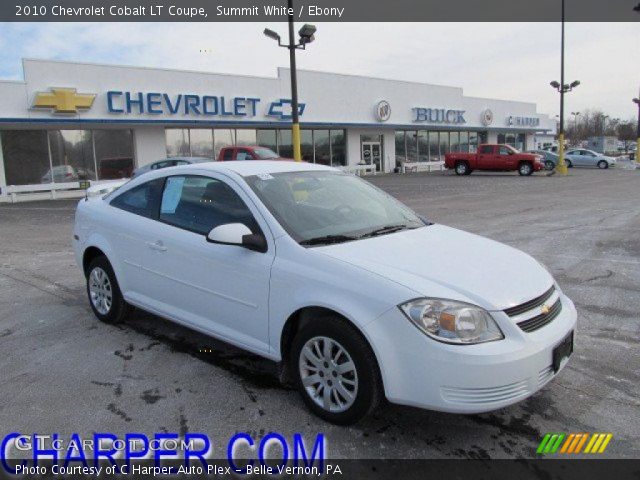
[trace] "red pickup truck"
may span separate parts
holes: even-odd
[[[451,169],[452,167],[457,175],[469,175],[474,170],[509,171],[518,171],[519,175],[526,176],[531,175],[534,171],[538,171],[545,168],[540,155],[525,153],[521,153],[509,145],[497,144],[481,144],[478,148],[478,153],[449,153],[445,155],[445,167]]]
[[[258,146],[231,146],[227,147],[224,147],[219,150],[218,161],[247,160],[291,160],[286,158],[280,157],[277,153],[266,147]]]

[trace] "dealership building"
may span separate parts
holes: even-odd
[[[169,156],[204,156],[214,159],[222,146],[260,145],[271,148],[284,157],[292,157],[290,85],[289,69],[280,68],[274,78],[123,66],[36,60],[23,60],[23,81],[0,80],[0,199],[7,200],[13,192],[65,192],[87,186],[87,181],[112,179],[130,175],[132,169]],[[474,152],[480,142],[505,143],[520,149],[534,148],[536,136],[555,133],[555,120],[538,112],[534,103],[464,96],[462,88],[312,71],[298,71],[302,152],[303,160],[334,166],[347,167],[363,164],[375,165],[377,171],[390,172],[404,164],[441,161],[447,152]]]

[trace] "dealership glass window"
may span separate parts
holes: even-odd
[[[440,156],[443,158],[446,153],[450,153],[449,146],[449,132],[440,132],[439,134]]]
[[[278,131],[278,154],[282,157],[289,158],[293,158],[292,133],[290,129],[283,129]]]
[[[93,149],[92,130],[56,130],[49,132],[49,136],[51,156],[52,170],[47,178],[48,181],[52,181],[57,183],[72,182],[82,180],[96,180],[96,167]],[[49,180],[52,176],[54,180]]]
[[[265,147],[270,149],[275,152],[279,151],[278,150],[277,145],[277,130],[257,130],[256,137],[257,145]]]
[[[329,130],[314,130],[314,138],[315,158],[315,162],[320,164],[327,165],[331,165],[330,137]]]
[[[50,183],[51,170],[47,137],[47,132],[43,130],[5,130],[0,132],[6,180],[6,185],[21,185],[45,183]]]
[[[440,161],[439,146],[439,133],[436,131],[431,131],[428,133],[429,149],[429,161]]]
[[[412,163],[417,162],[418,160],[417,140],[418,136],[416,131],[406,131],[406,152],[407,162]]]
[[[418,161],[425,162],[429,160],[429,139],[427,131],[422,130],[417,132]]]
[[[253,146],[257,145],[257,135],[256,130],[252,129],[237,129],[236,132],[236,145]]]
[[[214,158],[213,130],[209,129],[190,129],[189,133],[190,149],[190,156]]]
[[[312,163],[314,162],[313,132],[312,130],[301,130],[300,132],[301,140],[300,138],[301,148],[301,156],[302,160]]]
[[[331,166],[346,166],[346,138],[344,130],[330,130],[331,148]]]
[[[515,148],[523,152],[526,148],[526,134],[522,133],[518,133],[517,135]]]
[[[459,132],[459,143],[458,150],[459,152],[468,153],[469,151],[469,132],[464,131],[460,131],[462,132]]]
[[[469,153],[475,153],[477,152],[478,140],[478,133],[476,132],[470,132],[468,133],[469,139]]]
[[[231,129],[214,129],[214,147],[215,157],[217,158],[220,149],[224,147],[232,146],[236,144],[235,139],[235,130]]]
[[[459,152],[460,145],[459,136],[459,132],[449,132],[450,140],[450,152]]]
[[[93,130],[93,138],[95,149],[95,157],[97,168],[98,179],[117,179],[130,177],[134,168],[133,141],[132,131],[127,129],[116,129],[112,130]]]
[[[405,131],[395,131],[395,153],[396,167],[400,167],[401,164],[406,161],[406,152],[405,135]]]
[[[190,154],[189,129],[165,129],[165,136],[167,156],[189,156]]]

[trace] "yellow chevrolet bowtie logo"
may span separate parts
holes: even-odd
[[[75,88],[52,88],[50,92],[38,92],[34,99],[33,108],[43,108],[52,109],[56,113],[77,113],[80,109],[84,110],[89,109],[92,105],[96,96],[95,94],[79,94]]]
[[[542,306],[541,309],[542,314],[548,314],[550,310],[550,307],[546,304]]]

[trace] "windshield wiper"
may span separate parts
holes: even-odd
[[[362,235],[360,238],[372,237],[392,233],[407,229],[412,229],[417,227],[411,227],[405,224],[398,224],[394,225],[390,225],[384,226]]]
[[[356,240],[360,237],[356,237],[344,235],[327,235],[325,236],[316,237],[300,241],[300,245],[311,245],[330,244],[339,243]]]

